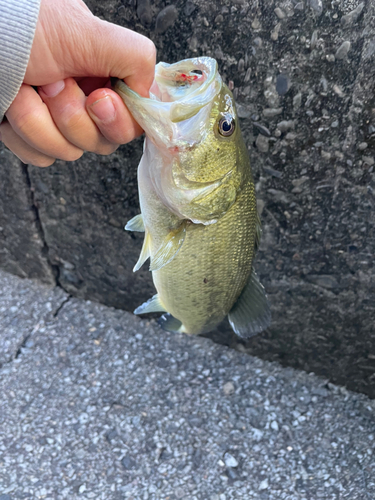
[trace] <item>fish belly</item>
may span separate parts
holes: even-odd
[[[227,315],[247,282],[251,271],[254,249],[257,218],[255,194],[253,183],[249,182],[242,190],[236,202],[226,214],[212,225],[192,224],[188,225],[185,241],[175,258],[168,264],[159,270],[153,272],[153,279],[160,298],[167,311],[182,322],[184,332],[192,334],[196,334],[211,330],[215,326]],[[160,241],[160,234],[164,232],[154,227],[151,231],[151,239]]]

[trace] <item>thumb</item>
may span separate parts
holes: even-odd
[[[154,43],[149,39],[137,33],[123,27],[116,25],[98,19],[98,29],[94,31],[90,51],[92,51],[92,67],[89,69],[91,74],[97,76],[116,77],[124,80],[128,86],[141,95],[146,97],[150,88],[154,78],[156,55],[156,49]]]

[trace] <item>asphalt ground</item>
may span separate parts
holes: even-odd
[[[59,288],[53,289],[0,272],[0,500],[28,499],[177,500],[281,499],[294,500],[337,499],[366,500],[375,499],[375,401],[332,384],[313,375],[269,363],[200,338],[164,332],[153,322],[96,303],[70,298]]]

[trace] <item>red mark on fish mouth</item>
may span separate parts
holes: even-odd
[[[177,145],[171,146],[167,148],[169,153],[171,154],[176,155],[180,153],[190,151],[194,146],[194,144],[184,143],[180,143],[180,145]]]
[[[176,75],[176,79],[177,83],[178,81],[190,83],[197,81],[203,80],[205,76],[196,74],[192,75],[188,75],[184,73],[179,73],[181,74]]]

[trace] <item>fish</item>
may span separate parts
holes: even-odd
[[[157,293],[134,311],[135,315],[161,311],[159,323],[166,331],[198,334],[210,332],[227,316],[234,332],[242,338],[248,338],[266,329],[271,321],[269,301],[253,267],[253,260],[260,241],[261,227],[257,210],[255,189],[247,147],[242,136],[233,95],[220,76],[216,60],[209,57],[198,57],[171,64],[160,62],[157,66],[149,97],[142,97],[118,79],[112,80],[112,87],[120,95],[130,112],[145,132],[144,149],[138,169],[138,184],[141,212],[128,222],[124,229],[144,233],[143,247],[133,271],[138,270],[149,259],[153,280]]]

